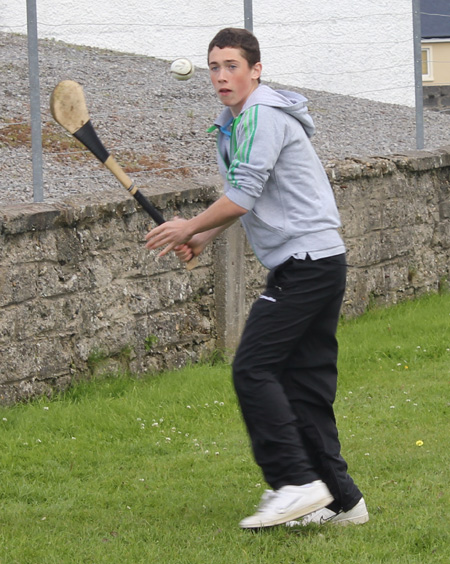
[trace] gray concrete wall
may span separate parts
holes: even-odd
[[[127,370],[137,373],[173,368],[208,358],[221,348],[232,355],[250,305],[263,286],[266,272],[250,252],[239,223],[226,232],[200,260],[200,266],[189,273],[172,256],[159,259],[144,249],[144,237],[150,220],[119,187],[116,191],[65,201],[58,205],[37,204],[0,207],[0,404],[7,404],[68,386],[72,380],[110,371]],[[348,287],[343,312],[347,316],[359,315],[373,305],[390,304],[447,286],[449,268],[450,242],[450,147],[434,153],[413,153],[404,156],[335,162],[327,168],[341,214],[349,262]],[[189,183],[165,182],[144,191],[167,218],[178,212],[187,217],[203,209],[220,194],[220,179],[213,178]]]
[[[291,1],[267,0],[253,3],[253,28],[263,48],[264,66],[264,79],[302,88],[361,97],[382,102],[414,106],[414,65],[411,53],[413,42],[413,25],[410,0],[396,0],[394,11],[391,0],[359,0],[356,13],[354,0],[340,0],[338,11],[335,0],[295,3]],[[87,0],[60,3],[53,0],[38,0],[38,37],[58,40],[77,45],[86,45],[169,60],[182,56],[191,59],[198,68],[206,68],[205,50],[213,36],[221,29],[230,25],[244,28],[244,0],[227,0],[225,12],[221,0],[195,0],[189,3],[189,10],[183,0],[142,2],[135,0],[109,0],[107,11],[102,2]],[[26,3],[22,0],[8,0],[1,3],[0,18],[1,29],[26,33]],[[301,64],[292,69],[292,57],[299,58],[301,52]],[[146,25],[144,33],[141,27],[144,21]],[[123,20],[127,25],[116,25]]]
[[[439,111],[450,112],[450,85],[443,85],[439,86],[423,86],[423,99],[424,107],[428,109]]]

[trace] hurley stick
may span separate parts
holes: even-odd
[[[50,100],[50,109],[54,120],[75,137],[96,157],[103,163],[152,218],[159,226],[166,221],[161,214],[139,190],[112,155],[108,152],[99,138],[91,122],[82,87],[76,81],[66,80],[60,82],[53,90]],[[195,268],[198,263],[196,256],[185,265],[188,270]]]

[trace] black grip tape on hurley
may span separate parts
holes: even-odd
[[[79,140],[88,150],[104,164],[109,156],[108,152],[100,140],[89,119],[84,125],[73,134],[75,138]]]
[[[143,208],[152,218],[158,225],[165,223],[165,219],[163,217],[151,203],[147,199],[138,189],[133,196]]]
[[[84,125],[73,134],[75,138],[79,140],[88,150],[104,164],[110,155],[100,140],[89,119]],[[160,225],[165,222],[164,218],[138,189],[133,195],[136,200],[158,225]]]

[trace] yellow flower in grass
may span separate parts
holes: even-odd
[[[422,444],[424,444],[422,440],[418,440],[417,442],[416,440],[416,446],[420,447],[424,445]]]

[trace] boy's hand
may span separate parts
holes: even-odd
[[[249,211],[232,202],[225,194],[203,212],[189,220],[183,219],[177,217],[160,225],[149,231],[145,238],[147,242],[145,247],[150,250],[165,247],[157,256],[162,257],[172,250],[179,254],[179,258],[185,262],[188,256],[192,258],[199,255],[208,243],[240,217]],[[186,246],[191,249],[191,256]]]
[[[199,256],[203,251],[207,245],[211,238],[209,233],[200,233],[192,236],[188,243],[175,247],[174,251],[178,258],[183,262],[188,262],[194,258]]]
[[[153,250],[160,247],[166,247],[157,255],[160,257],[166,255],[169,251],[174,250],[178,247],[180,248],[181,256],[186,256],[187,250],[183,248],[192,236],[188,224],[188,220],[187,220],[176,217],[172,220],[164,223],[148,232],[145,238],[147,242],[145,246],[148,250]]]
[[[193,259],[196,255],[194,253],[192,248],[187,244],[183,244],[178,246],[174,248],[174,251],[178,259],[182,262],[188,262]]]

